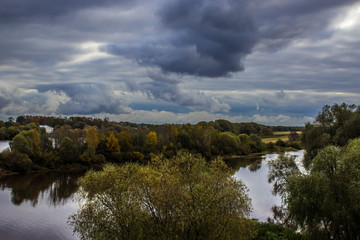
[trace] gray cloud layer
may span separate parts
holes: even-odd
[[[97,83],[78,83],[74,84],[60,84],[40,85],[36,87],[40,93],[43,92],[53,91],[59,93],[63,92],[71,99],[64,103],[60,103],[60,104],[56,112],[58,114],[63,114],[67,115],[76,114],[85,114],[110,113],[114,114],[125,113],[121,100],[109,89],[105,85]]]
[[[0,116],[23,113],[50,114],[127,114],[131,103],[160,102],[181,107],[191,111],[225,112],[232,116],[236,114],[254,114],[258,111],[269,114],[289,112],[294,107],[292,114],[301,119],[301,113],[316,112],[321,104],[350,100],[358,104],[360,100],[356,95],[360,90],[359,79],[360,42],[358,29],[340,30],[333,26],[335,21],[341,21],[358,0],[300,1],[280,0],[156,0],[152,1],[140,0],[107,0],[103,1],[85,0],[73,1],[61,0],[0,0]],[[271,96],[256,93],[258,89],[272,91]],[[312,93],[325,91],[336,97]],[[311,98],[306,98],[306,91],[312,91]],[[127,99],[119,95],[120,91]],[[295,94],[298,89],[301,93]]]
[[[140,65],[149,66],[157,66],[165,72],[184,74],[207,77],[227,76],[232,73],[244,70],[243,61],[245,57],[251,53],[257,44],[260,48],[272,51],[277,50],[297,38],[324,29],[335,14],[337,8],[354,3],[354,0],[340,1],[328,1],[324,2],[308,1],[295,2],[291,1],[267,1],[265,5],[264,1],[247,1],[225,0],[221,1],[205,0],[194,1],[190,0],[176,0],[170,1],[160,8],[158,15],[164,31],[169,31],[165,37],[138,45],[125,45],[109,44],[101,47],[101,50],[111,54],[123,56],[136,60]]]

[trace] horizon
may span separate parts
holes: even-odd
[[[228,120],[224,119],[219,119],[207,121],[192,122],[188,122],[162,123],[148,123],[140,122],[118,121],[113,121],[105,116],[104,120],[100,118],[95,118],[88,116],[75,115],[71,116],[63,116],[59,115],[57,116],[33,115],[21,115],[19,116],[13,117],[12,121],[18,123],[17,121],[17,117],[23,116],[42,117],[51,117],[64,119],[77,118],[84,118],[99,119],[103,121],[107,121],[115,123],[132,123],[140,125],[142,124],[147,125],[167,125],[165,124],[174,125],[185,125],[187,124],[196,125],[202,122],[208,123],[215,122],[219,120],[224,120],[228,121]],[[255,123],[261,125],[263,125],[269,127],[304,127],[304,125],[271,125],[261,124],[254,122],[233,122],[229,121],[231,123],[235,124],[248,123]],[[10,121],[10,119],[0,119],[0,121],[6,122]],[[39,125],[42,126],[49,126],[47,125]],[[311,123],[313,122],[308,122]]]
[[[290,0],[274,1],[246,0],[241,1],[227,0],[214,1],[210,0],[161,0],[149,1],[141,0],[101,1],[87,0],[76,2],[60,0],[49,1],[43,0],[16,1],[0,0],[0,51],[0,120],[25,115],[60,116],[66,117],[81,116],[127,122],[151,124],[208,122],[223,119],[234,123],[253,122],[269,126],[302,126],[308,122],[313,122],[323,106],[343,103],[360,105],[360,0],[353,0],[317,2],[308,0],[296,2]]]

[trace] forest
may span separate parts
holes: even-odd
[[[0,121],[0,140],[11,140],[10,144],[11,150],[0,153],[0,166],[3,170],[20,173],[45,169],[81,169],[100,166],[105,163],[120,163],[131,162],[146,163],[153,157],[159,155],[171,157],[184,148],[190,152],[200,154],[209,160],[219,156],[226,158],[242,155],[256,154],[288,148],[301,149],[301,142],[295,131],[300,131],[302,127],[283,127],[279,126],[273,127],[252,123],[232,123],[226,120],[218,120],[211,122],[200,122],[196,124],[165,124],[161,125],[143,124],[138,124],[126,122],[112,122],[105,118],[104,120],[84,117],[73,117],[19,116],[15,122],[12,118],[5,122]],[[291,138],[286,142],[282,141],[263,143],[262,137],[271,136],[274,130],[294,131],[295,137]],[[49,126],[54,129],[47,133],[45,128],[40,126]]]

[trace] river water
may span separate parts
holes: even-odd
[[[253,211],[252,212],[251,217],[257,219],[261,221],[266,221],[268,217],[272,217],[272,207],[275,205],[280,205],[281,201],[280,197],[272,195],[272,184],[269,184],[267,180],[268,170],[267,164],[269,161],[277,158],[279,154],[268,154],[261,156],[243,158],[231,163],[231,165],[236,171],[234,175],[237,179],[241,180],[247,186],[249,190],[249,196],[252,200]],[[299,151],[288,152],[285,154],[296,156],[295,160],[302,171],[302,159],[304,155],[304,149]]]
[[[74,240],[79,239],[73,235],[71,227],[67,225],[68,217],[75,212],[79,208],[74,200],[78,188],[76,181],[84,174],[66,174],[52,172],[48,173],[37,173],[7,176],[0,178],[0,239],[3,240],[69,240]],[[267,181],[267,175],[268,171],[267,162],[272,159],[276,158],[278,154],[268,154],[264,156],[252,158],[247,157],[233,160],[230,164],[236,171],[234,175],[237,179],[241,179],[249,189],[249,195],[252,199],[253,211],[251,217],[264,221],[272,215],[271,207],[280,203],[280,198],[273,196],[271,192],[272,186]],[[303,151],[295,151],[287,154],[296,155],[298,163],[303,156]]]
[[[0,152],[4,151],[5,149],[9,149],[10,147],[9,143],[11,142],[7,140],[0,140]]]

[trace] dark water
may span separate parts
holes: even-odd
[[[21,175],[13,175],[0,178],[0,240],[70,240],[79,239],[75,236],[73,236],[71,227],[67,225],[68,217],[77,210],[77,203],[74,201],[75,195],[78,190],[77,181],[83,174],[64,174],[51,172],[49,173],[37,173]],[[251,216],[263,221],[272,216],[271,206],[280,203],[280,199],[271,194],[272,187],[267,181],[267,175],[268,171],[267,162],[271,159],[277,158],[277,154],[268,154],[264,156],[253,158],[240,158],[231,162],[231,166],[236,170],[234,177],[242,180],[249,189],[249,195],[252,199],[253,211]],[[303,157],[303,151],[289,152],[289,154],[298,156],[298,162]]]
[[[76,211],[77,206],[73,200],[74,194],[78,189],[76,181],[83,174],[64,174],[52,172],[50,173],[35,173],[31,174],[7,176],[0,179],[0,240],[46,240],[50,239],[53,240],[59,239],[63,240],[72,239],[78,239],[72,235],[72,230],[67,224],[68,216]]]

